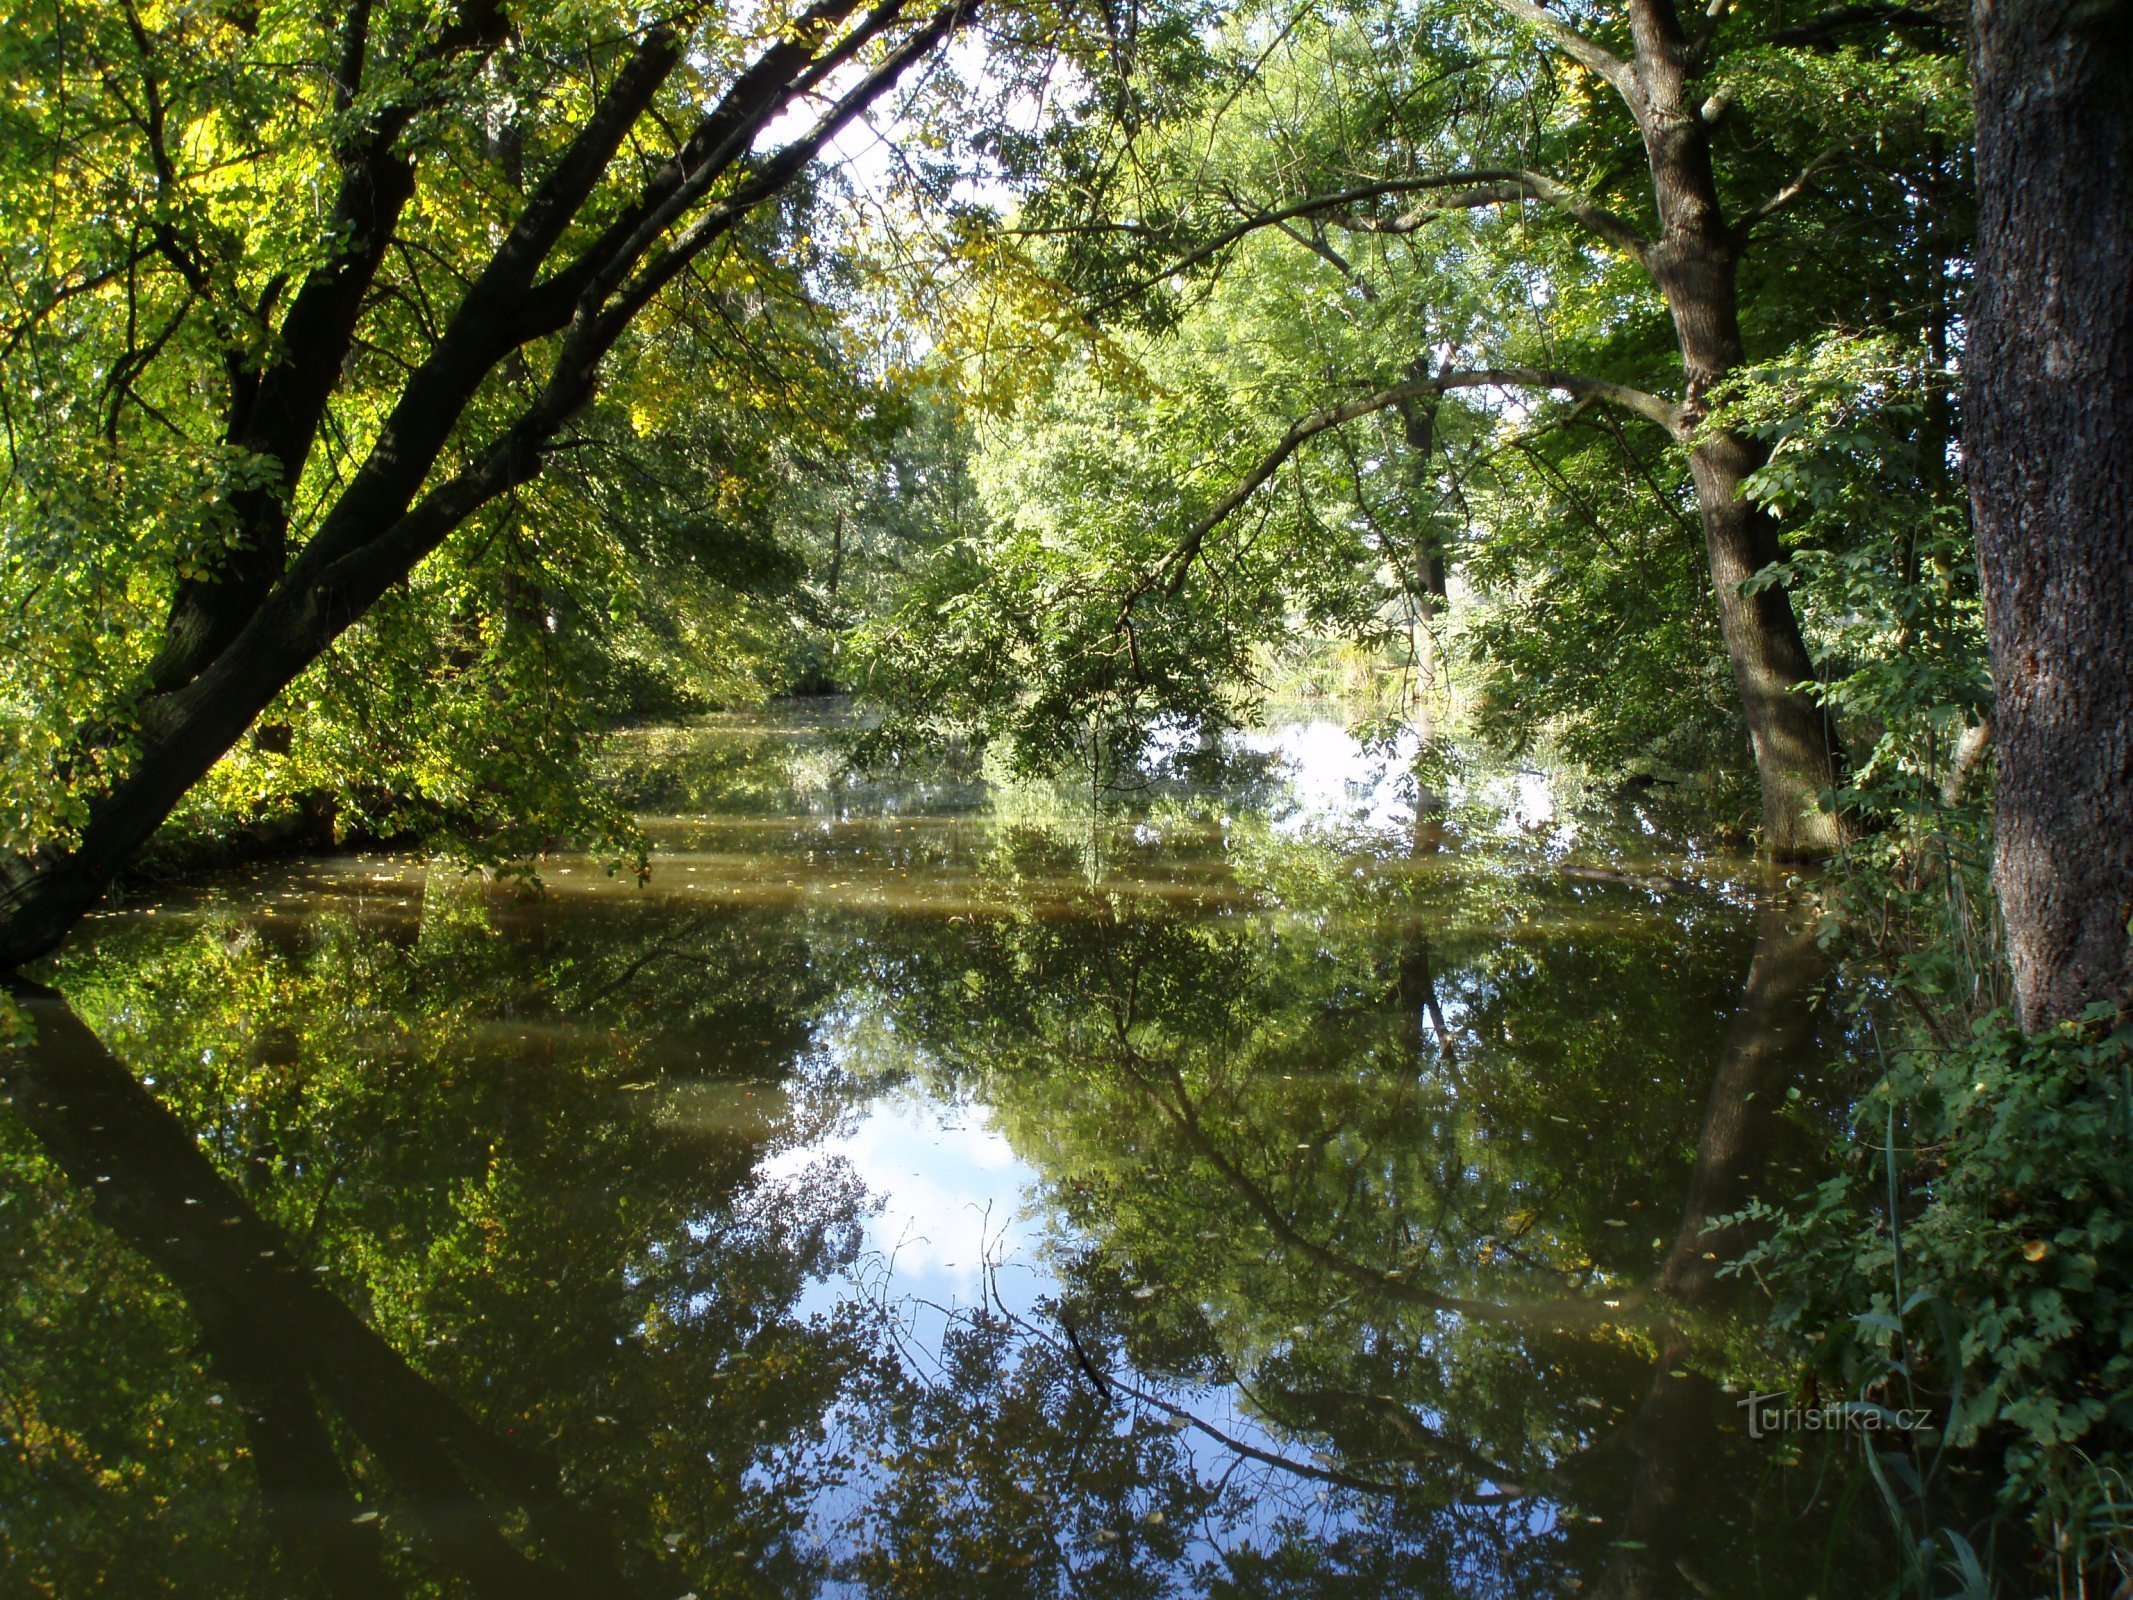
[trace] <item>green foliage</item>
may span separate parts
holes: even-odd
[[[2023,1585],[2038,1553],[2092,1582],[2128,1559],[2124,1474],[2133,1319],[2123,1291],[2129,1272],[2126,1032],[2107,1019],[2026,1041],[2007,1022],[2008,978],[1990,882],[1990,688],[1974,559],[1952,465],[1953,381],[1927,338],[1835,335],[1737,377],[1724,414],[1771,448],[1749,491],[1781,519],[1788,556],[1753,582],[1790,584],[1825,663],[1819,692],[1849,734],[1853,761],[1837,800],[1861,825],[1822,883],[1825,940],[1840,957],[1855,1010],[1847,1078],[1868,1083],[1834,1152],[1838,1175],[1788,1204],[1758,1203],[1747,1216],[1773,1232],[1745,1263],[1777,1296],[1776,1319],[1814,1379],[1845,1398],[1934,1410],[1934,1428],[1900,1448],[1870,1445],[1856,1469],[1898,1524],[1904,1594],[2006,1592]]]
[[[556,341],[534,337],[492,368],[444,330],[651,25],[678,27],[685,47],[644,126],[685,130],[788,25],[784,6],[649,11],[569,0],[512,9],[506,30],[479,50],[441,47],[438,7],[369,1],[353,7],[56,4],[0,11],[1,208],[12,221],[0,258],[0,858],[50,861],[141,755],[144,725],[165,726],[170,685],[146,681],[180,599],[257,561],[274,574],[309,547],[361,474],[406,441],[408,394],[437,399],[437,373],[464,377],[469,394],[425,488],[464,471],[539,393]],[[932,503],[903,468],[953,458],[918,384],[884,364],[858,325],[852,190],[819,166],[753,207],[631,321],[565,435],[543,439],[540,475],[473,511],[269,706],[252,736],[195,791],[162,846],[169,855],[228,838],[394,836],[505,864],[567,837],[629,859],[634,830],[591,780],[594,737],[617,719],[759,698],[833,677],[834,634],[932,533]],[[355,246],[332,209],[366,129],[406,117],[389,164],[414,184],[324,395],[323,425],[292,460],[241,449],[261,387],[314,355],[293,305]],[[625,212],[651,147],[630,136],[546,264],[547,282]],[[1018,38],[1004,13],[994,51],[1002,76],[1032,82],[1057,61],[1073,19],[1049,12],[1050,40]],[[915,145],[934,139],[968,91],[946,72],[903,108]],[[304,407],[276,391],[273,416]]]
[[[1699,788],[1698,801],[1719,816],[1752,810],[1752,780],[1737,719],[1736,690],[1711,605],[1702,536],[1683,464],[1604,417],[1501,445],[1483,463],[1470,490],[1492,536],[1469,541],[1463,573],[1475,599],[1461,614],[1453,643],[1462,682],[1471,686],[1477,722],[1516,749],[1545,738],[1568,756],[1601,768]]]
[[[1032,770],[1117,770],[1130,763],[1158,718],[1182,716],[1215,728],[1240,719],[1253,702],[1254,651],[1279,644],[1292,630],[1374,631],[1374,596],[1359,596],[1321,561],[1326,525],[1297,518],[1269,518],[1250,547],[1227,558],[1214,596],[1169,596],[1150,577],[1192,516],[1191,489],[1217,476],[1194,458],[1206,447],[1241,455],[1219,385],[1237,374],[1247,352],[1167,345],[1151,351],[1153,395],[1121,392],[1090,371],[1067,373],[989,436],[971,469],[981,518],[976,529],[923,565],[893,611],[862,628],[858,641],[866,686],[891,709],[878,749],[935,743],[950,732],[1011,742],[1018,761]]]
[[[2133,1510],[2122,1490],[2133,1455],[2133,1165],[2133,1029],[2101,1008],[2082,1022],[2027,1039],[1996,1013],[1954,1049],[1900,1048],[1857,1112],[1859,1159],[1789,1211],[1760,1205],[1749,1214],[1776,1230],[1741,1263],[1778,1289],[1777,1323],[1814,1349],[1814,1368],[1844,1393],[1898,1406],[1929,1398],[1937,1414],[1924,1448],[1927,1487],[1945,1449],[1989,1455],[2000,1506],[2071,1572],[2133,1571]]]
[[[1684,452],[1645,421],[1507,386],[1420,399],[1320,433],[1202,542],[1190,531],[1296,422],[1326,406],[1452,368],[1543,367],[1678,395],[1680,362],[1665,306],[1643,267],[1538,196],[1481,204],[1417,183],[1429,174],[1540,170],[1649,232],[1642,146],[1624,107],[1581,67],[1525,46],[1490,7],[1364,7],[1300,18],[1243,7],[1211,34],[1204,82],[1147,118],[1085,127],[1032,162],[1008,249],[974,264],[993,288],[975,358],[961,323],[953,365],[1004,421],[976,437],[987,521],[924,572],[901,606],[862,632],[863,683],[889,705],[889,748],[956,731],[1011,739],[1033,765],[1088,766],[1174,714],[1209,726],[1252,713],[1261,687],[1330,652],[1366,650],[1423,688],[1445,662],[1478,726],[1513,750],[1545,743],[1599,769],[1691,787],[1719,819],[1748,810],[1749,763]],[[1737,216],[1787,194],[1757,226],[1741,280],[1741,316],[1753,347],[1783,353],[1741,379],[1729,417],[1780,448],[1758,492],[1786,510],[1795,597],[1834,679],[1830,701],[1875,741],[1895,690],[1868,680],[1907,607],[1964,605],[1965,594],[1901,596],[1862,615],[1844,577],[1900,525],[1934,573],[1966,565],[1948,453],[1946,346],[1968,227],[1960,180],[1967,101],[1959,52],[1930,18],[1887,39],[1837,29],[1800,7],[1721,21],[1704,76],[1730,100],[1715,137],[1724,201]],[[1800,516],[1791,477],[1813,462],[1850,474],[1848,493]],[[1908,657],[1969,638],[1938,617],[1910,624]],[[1062,351],[1061,286],[1103,330]],[[1911,677],[1940,707],[1970,706],[1977,693]]]
[[[1811,1370],[1842,1394],[1889,1405],[1931,1404],[1935,1430],[1906,1451],[1873,1456],[1877,1490],[1905,1530],[1906,1592],[1935,1593],[1950,1551],[1983,1549],[1994,1582],[2016,1583],[2029,1547],[2092,1577],[2128,1557],[2122,1475],[2133,1414],[2122,1401],[2133,1375],[2133,1308],[2128,1306],[2126,1031],[2106,1017],[2027,1041],[2007,1024],[2008,981],[1989,879],[1991,783],[1984,738],[1991,700],[1974,561],[1950,463],[1951,381],[1926,344],[1881,336],[1828,338],[1793,358],[1740,375],[1727,415],[1772,447],[1750,490],[1783,519],[1789,556],[1754,581],[1792,584],[1828,663],[1820,692],[1852,734],[1854,762],[1838,801],[1864,825],[1824,881],[1825,938],[1842,957],[1856,1002],[1854,1075],[1868,1078],[1833,1179],[1787,1206],[1759,1204],[1750,1215],[1776,1230],[1746,1261],[1778,1296],[1777,1317]],[[2009,1523],[1997,1542],[1969,1521],[1981,1499]]]

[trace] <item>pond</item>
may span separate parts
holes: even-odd
[[[383,854],[257,865],[99,915],[50,974],[35,1045],[14,1051],[0,1152],[0,1593],[74,1596],[711,1595],[1841,1596],[1866,1535],[1821,1503],[1834,1479],[1810,1440],[1748,1428],[1745,1397],[1792,1381],[1768,1361],[1712,1218],[1811,1181],[1839,1025],[1802,907],[1739,858],[1697,849],[1647,800],[1411,738],[1372,747],[1308,708],[1207,748],[1181,740],[1120,795],[950,771],[855,778],[837,758],[846,713],[832,703],[625,736],[614,762],[655,846],[648,880],[569,856],[541,863],[539,892]]]

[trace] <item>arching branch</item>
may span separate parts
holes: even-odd
[[[1807,191],[1816,176],[1847,153],[1849,148],[1847,142],[1839,141],[1827,146],[1810,159],[1796,176],[1748,213],[1740,228],[1744,234],[1760,222],[1785,208]]]
[[[1650,243],[1630,222],[1580,192],[1543,173],[1523,169],[1477,183],[1469,189],[1433,197],[1390,221],[1348,216],[1329,217],[1336,225],[1355,231],[1410,233],[1438,214],[1454,210],[1539,199],[1572,218],[1638,264],[1645,264]]]
[[[1537,198],[1560,210],[1632,259],[1644,264],[1650,243],[1627,221],[1560,180],[1528,169],[1479,168],[1385,179],[1315,195],[1253,213],[1163,266],[1160,272],[1109,297],[1096,308],[1107,309],[1163,280],[1210,260],[1254,232],[1306,219],[1320,219],[1350,231],[1411,232],[1433,215]],[[1430,194],[1433,199],[1388,222],[1360,218],[1353,209],[1367,202],[1405,194]],[[1147,232],[1143,227],[1110,229],[1110,231]]]
[[[1656,423],[1676,439],[1685,438],[1687,425],[1678,406],[1657,395],[1605,379],[1551,369],[1506,367],[1452,370],[1324,407],[1293,424],[1276,444],[1167,554],[1152,576],[1148,587],[1160,586],[1173,595],[1181,590],[1186,574],[1208,535],[1262,487],[1304,443],[1321,433],[1416,397],[1457,389],[1511,388],[1558,392],[1619,407]]]

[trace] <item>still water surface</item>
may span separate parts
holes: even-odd
[[[1801,1185],[1835,1034],[1800,914],[1737,859],[1698,852],[1632,803],[1455,750],[1367,749],[1324,715],[1153,759],[1145,785],[1093,815],[1084,795],[942,775],[857,779],[838,764],[834,706],[629,736],[616,765],[656,847],[647,884],[583,858],[544,862],[540,896],[383,855],[265,866],[101,916],[55,972],[34,1052],[17,1052],[0,1159],[0,1593],[68,1596],[711,1595],[1841,1596],[1855,1553],[1813,1502],[1824,1463],[1782,1441],[1747,1439],[1736,1400],[1772,1377],[1705,1218]]]

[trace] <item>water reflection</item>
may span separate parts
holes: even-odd
[[[54,976],[77,1010],[41,992],[37,1045],[7,1055],[0,1329],[0,1589],[67,1594],[1557,1594],[1799,1596],[1824,1580],[1811,1468],[1738,1432],[1730,1387],[1767,1376],[1716,1272],[1730,1242],[1705,1226],[1800,1159],[1818,1049],[1820,962],[1794,908],[1594,797],[1450,750],[1366,752],[1322,724],[1296,723],[1239,746],[1166,750],[1124,810],[965,775],[858,781],[842,776],[818,728],[753,724],[643,737],[619,762],[661,845],[649,887],[578,860],[549,863],[541,900],[386,859],[274,868],[105,920]]]

